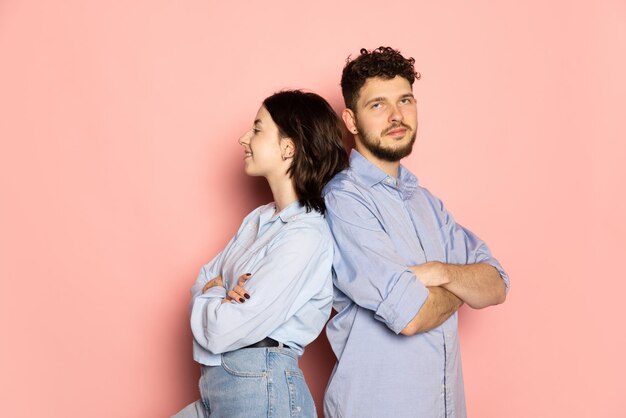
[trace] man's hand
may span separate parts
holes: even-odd
[[[244,283],[252,277],[250,273],[245,274],[240,276],[237,285],[233,289],[228,292],[228,296],[221,302],[224,303],[234,301],[237,303],[243,303],[251,297],[247,291],[244,287]]]
[[[418,280],[426,287],[442,286],[450,282],[445,265],[445,264],[438,262],[428,262],[420,265],[410,266],[409,267],[413,272]]]

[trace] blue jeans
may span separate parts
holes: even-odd
[[[297,355],[292,349],[278,348],[248,348],[222,354],[221,366],[203,366],[199,384],[201,399],[189,405],[173,418],[235,418],[239,417],[250,418],[286,418],[290,417],[313,418],[317,416],[313,399],[305,382],[302,372],[299,368]]]

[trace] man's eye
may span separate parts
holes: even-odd
[[[254,134],[258,134],[256,133],[260,132],[260,129],[256,128],[252,128],[253,135]]]
[[[372,104],[371,108],[373,109],[377,109],[382,107],[382,104],[380,103],[376,103]]]

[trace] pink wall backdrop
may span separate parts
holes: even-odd
[[[283,87],[304,87],[323,94],[340,111],[339,75],[346,56],[362,47],[391,45],[416,58],[423,79],[415,85],[421,121],[416,152],[405,161],[428,187],[441,197],[460,221],[485,238],[511,275],[513,288],[505,305],[482,311],[462,310],[461,331],[469,416],[482,418],[577,417],[622,417],[626,343],[621,304],[624,295],[625,215],[626,3],[622,1],[392,1],[243,2],[139,0],[125,1],[0,1],[0,331],[0,415],[4,417],[166,417],[197,397],[198,368],[191,359],[191,338],[186,317],[188,291],[200,266],[225,244],[247,212],[270,199],[263,182],[245,177],[237,136],[248,128],[262,98]],[[323,336],[306,352],[302,366],[319,403],[334,360]]]

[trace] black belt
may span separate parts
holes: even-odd
[[[242,348],[261,348],[274,347],[278,347],[282,344],[277,341],[269,337],[267,337],[262,340],[254,344],[249,345]],[[282,347],[285,348],[291,348],[288,346],[283,344]]]

